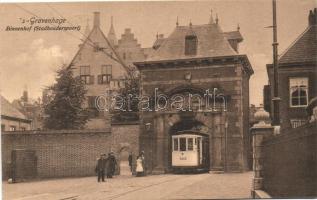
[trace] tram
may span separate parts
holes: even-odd
[[[177,173],[188,172],[203,172],[209,170],[209,139],[207,135],[199,132],[191,131],[178,131],[176,135],[172,135],[172,166],[173,172]]]

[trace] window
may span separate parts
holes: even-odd
[[[290,78],[290,82],[289,80],[290,86],[290,106],[293,107],[300,107],[307,106],[308,102],[308,78]]]
[[[174,138],[173,140],[174,144],[174,151],[178,151],[178,145],[179,147],[178,142],[178,138]]]
[[[1,131],[5,131],[5,125],[3,124],[1,124]]]
[[[102,65],[101,68],[101,75],[99,79],[99,84],[109,84],[111,80],[112,76],[112,65]]]
[[[197,36],[193,35],[189,35],[185,37],[185,55],[196,55],[197,53],[197,42],[198,44]]]
[[[21,127],[21,131],[26,131],[26,128],[25,127]]]
[[[305,124],[306,124],[306,120],[304,119],[291,119],[290,122],[291,122],[291,126],[292,128],[296,128]]]
[[[188,138],[188,151],[192,151],[193,149],[193,138]]]
[[[92,76],[90,76],[90,66],[80,66],[80,77],[84,84],[92,84]]]
[[[126,58],[126,53],[124,51],[123,56],[124,61]]]
[[[10,129],[8,130],[12,131],[16,131],[16,126],[10,126]]]
[[[179,138],[180,151],[186,151],[186,138]]]
[[[89,115],[91,118],[95,118],[99,116],[99,112],[97,108],[95,100],[96,98],[96,96],[87,96],[88,101],[88,105]]]

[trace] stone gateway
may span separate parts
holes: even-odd
[[[141,79],[141,96],[150,96],[154,101],[161,100],[155,99],[156,93],[164,94],[169,98],[178,95],[185,97],[189,94],[204,97],[205,91],[210,90],[214,95],[224,97],[211,99],[212,109],[206,109],[206,102],[198,99],[192,99],[193,109],[183,111],[169,107],[163,110],[141,111],[140,116],[140,150],[145,151],[146,169],[151,174],[172,172],[172,137],[184,131],[198,132],[208,138],[207,153],[201,158],[208,161],[208,170],[238,172],[249,169],[248,163],[250,147],[249,126],[249,78],[254,73],[246,55],[239,55],[238,50],[238,45],[243,39],[239,30],[230,32],[223,32],[218,23],[218,19],[214,21],[212,15],[208,24],[183,26],[177,24],[173,32],[166,38],[158,38],[155,50],[149,55],[145,61],[133,63],[139,68]],[[221,99],[226,99],[225,108]],[[187,141],[187,149],[192,144]],[[199,105],[199,110],[194,106]]]

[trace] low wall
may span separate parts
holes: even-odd
[[[113,151],[118,159],[120,159],[120,153],[122,150],[131,151],[137,155],[139,146],[138,140],[139,134],[139,124],[132,124],[130,125],[114,125],[111,129],[101,130],[72,130],[50,131],[35,131],[13,132],[3,132],[1,136],[2,138],[2,158],[3,178],[6,179],[12,175],[12,151],[17,150],[25,150],[35,152],[36,158],[36,178],[68,177],[91,176],[95,174],[94,170],[96,163],[96,159],[103,153],[107,153]]]
[[[263,159],[263,189],[273,197],[277,198],[316,197],[317,195],[317,178],[316,173],[317,165],[317,123],[313,123],[293,129],[286,130],[279,135],[269,138],[263,142],[263,148],[264,154]]]

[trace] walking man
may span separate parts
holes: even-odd
[[[96,174],[97,173],[98,177],[98,181],[99,183],[101,179],[103,183],[104,181],[105,183],[105,178],[106,162],[106,155],[104,154],[102,154],[98,160],[97,163],[95,170]]]
[[[131,173],[133,172],[132,165],[133,161],[132,152],[130,152],[128,159],[130,169]]]
[[[107,178],[112,178],[115,172],[116,167],[117,163],[113,152],[111,152],[108,154],[107,163]]]

